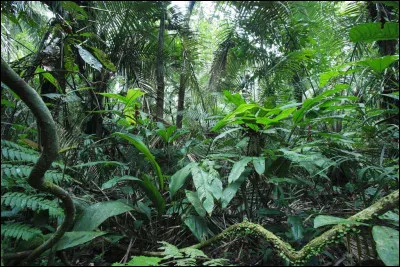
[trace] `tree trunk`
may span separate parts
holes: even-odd
[[[177,129],[182,128],[182,123],[184,106],[184,102],[186,86],[185,87],[186,79],[186,54],[187,52],[184,46],[184,40],[182,37],[182,67],[180,77],[180,83],[178,95],[178,99],[177,118]],[[185,22],[185,28],[189,28],[189,24],[190,18],[195,2],[196,1],[190,1],[188,9],[188,11]]]
[[[164,2],[161,2],[161,12],[158,44],[157,65],[156,69],[157,83],[157,87],[156,110],[156,120],[162,120],[164,111],[164,91],[165,87],[164,80],[164,53],[163,49],[164,45],[165,18],[165,6]]]
[[[185,55],[185,51],[183,51],[182,54],[183,59],[183,63],[181,72],[180,77],[180,83],[178,95],[178,99],[177,118],[177,129],[182,128],[182,123],[183,115],[182,113],[184,109],[185,88],[185,83],[186,79],[185,75],[186,69],[185,67],[186,63]]]

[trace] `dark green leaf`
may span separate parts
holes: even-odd
[[[119,201],[108,201],[106,202],[102,202],[94,204],[84,209],[83,213],[79,216],[74,226],[73,231],[91,231],[97,228],[103,222],[110,217],[115,216],[133,209],[134,208]]]
[[[197,166],[197,163],[193,162],[191,163],[190,163],[178,171],[173,175],[171,176],[170,181],[169,190],[170,188],[170,193],[171,197],[182,187],[185,182],[187,177],[188,177],[191,172],[192,167]]]
[[[100,236],[107,234],[107,232],[101,232],[81,231],[75,231],[71,232],[66,232],[62,237],[57,243],[55,246],[57,251],[62,250],[80,245],[90,241]]]

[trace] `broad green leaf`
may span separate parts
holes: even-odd
[[[104,183],[103,184],[101,187],[102,190],[111,188],[119,182],[122,181],[129,181],[127,180],[134,181],[139,181],[141,180],[135,177],[129,176],[123,176],[121,177],[115,177]]]
[[[252,157],[245,157],[240,160],[234,163],[234,164],[228,178],[228,183],[232,183],[236,181],[238,179],[245,169],[246,165],[252,160]]]
[[[193,162],[191,163],[190,163],[178,171],[173,175],[171,176],[170,181],[169,190],[170,188],[170,193],[171,197],[182,187],[190,173],[193,166],[197,166],[197,163]]]
[[[234,182],[229,184],[224,190],[222,194],[221,200],[222,204],[222,208],[226,208],[230,202],[236,194],[241,185],[246,179],[247,177],[246,172],[243,172],[241,176]]]
[[[126,104],[127,102],[127,101],[126,97],[119,94],[111,93],[98,93],[98,94],[105,96],[109,98],[114,98],[120,100],[121,102]]]
[[[259,175],[262,175],[264,173],[265,169],[265,158],[263,157],[254,157],[253,160],[253,164],[256,171]]]
[[[372,234],[374,239],[376,243],[376,249],[379,256],[386,266],[399,266],[399,231],[388,227],[382,226],[374,226],[372,230]]]
[[[327,225],[338,224],[351,224],[368,226],[368,224],[358,222],[353,220],[345,219],[338,217],[323,215],[319,215],[315,217],[314,222],[314,228],[316,228]]]
[[[107,55],[101,50],[95,47],[90,46],[85,44],[85,46],[91,50],[98,61],[100,61],[103,66],[110,71],[115,72],[116,72],[116,68],[114,64],[110,61]]]
[[[303,232],[304,228],[303,227],[301,218],[298,216],[288,216],[287,222],[291,225],[291,231],[294,238],[297,241],[303,238]]]
[[[376,22],[366,23],[355,26],[351,28],[349,32],[350,36],[350,40],[353,42],[359,42],[361,41],[366,42],[370,42],[382,40],[395,40],[399,38],[399,24],[395,22],[387,22],[383,25],[382,23]]]
[[[133,209],[134,208],[119,201],[108,201],[106,202],[102,202],[94,204],[84,209],[83,213],[79,216],[74,226],[73,231],[91,231],[97,228],[103,222],[110,217],[115,216]]]
[[[198,214],[203,217],[206,215],[206,210],[204,209],[202,204],[198,196],[198,194],[197,192],[193,192],[188,190],[185,190],[186,196],[187,197],[189,201],[195,209]]]
[[[90,52],[78,45],[76,47],[78,48],[78,52],[82,59],[89,65],[99,71],[101,71],[102,67],[102,65],[95,56],[93,56]]]
[[[134,89],[130,89],[127,91],[126,100],[126,105],[129,105],[135,100],[139,97],[145,94],[145,93],[140,90],[141,89],[136,88]]]
[[[398,61],[399,57],[398,55],[393,55],[391,56],[386,56],[378,58],[371,59],[365,60],[358,62],[359,65],[367,66],[371,68],[375,71],[378,72],[382,72],[393,63],[397,61]]]
[[[102,232],[82,231],[75,231],[71,232],[66,232],[62,237],[56,244],[55,247],[57,251],[62,250],[80,245],[90,241],[100,236],[107,234],[107,232]]]
[[[218,173],[215,172],[209,173],[205,171],[201,167],[197,166],[193,166],[191,170],[192,175],[194,184],[197,190],[198,194],[200,200],[208,214],[211,215],[214,208],[214,196],[217,200],[221,196],[222,192],[222,182],[219,180]]]
[[[161,190],[163,190],[164,184],[164,179],[159,166],[155,160],[154,156],[151,153],[147,147],[137,136],[130,134],[123,133],[119,132],[116,132],[112,135],[116,135],[121,137],[127,140],[132,144],[140,151],[143,153],[150,162],[151,163],[159,178],[159,185]]]
[[[398,227],[399,225],[399,215],[392,211],[389,211],[384,214],[378,217],[381,218],[379,219],[385,220],[392,224]]]
[[[224,90],[223,93],[229,102],[232,103],[238,107],[239,106],[243,104],[246,104],[246,102],[240,94],[234,94],[232,95],[228,90]]]
[[[209,228],[208,228],[206,220],[204,218],[197,216],[189,216],[189,217],[185,219],[184,223],[188,226],[191,231],[196,237],[199,241],[203,241],[204,240],[209,236],[210,232]]]

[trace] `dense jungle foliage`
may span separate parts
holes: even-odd
[[[213,2],[189,1],[1,1],[1,265],[94,266],[144,266],[233,265],[270,266],[309,265],[318,266],[399,265],[399,1],[235,1]]]

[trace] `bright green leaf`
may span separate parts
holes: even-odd
[[[355,26],[350,29],[350,40],[353,42],[359,42],[361,41],[366,42],[370,42],[382,40],[395,40],[399,38],[399,24],[395,22],[387,22],[383,25],[382,23],[376,22],[366,23]]]

